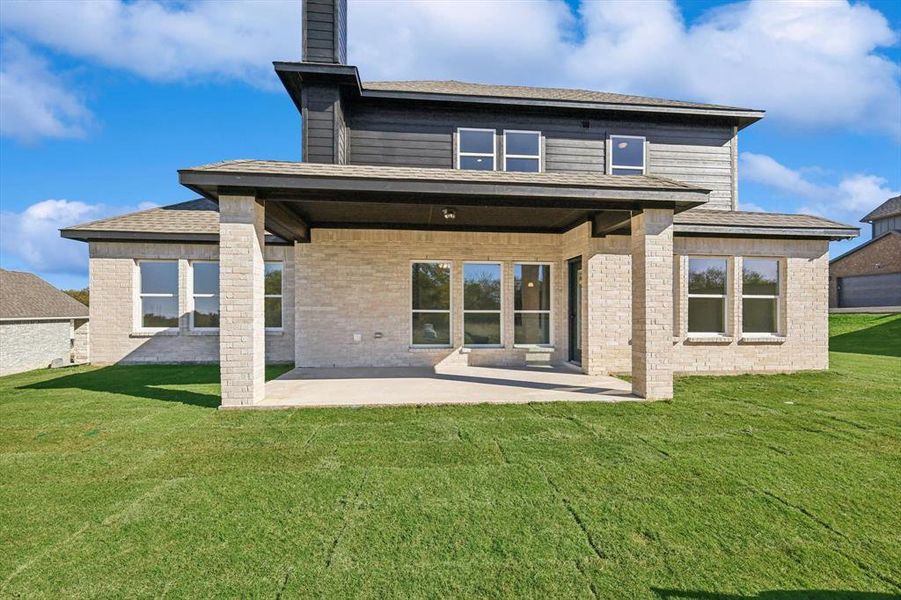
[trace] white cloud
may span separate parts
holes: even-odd
[[[69,0],[46,0],[39,2],[20,0],[4,0],[2,27],[57,51],[129,71],[151,80],[163,81],[190,80],[196,77],[246,80],[260,86],[278,86],[270,61],[298,58],[301,50],[300,3],[275,0],[176,3],[151,0],[128,2],[116,0],[73,1]]]
[[[62,199],[49,199],[32,204],[20,213],[0,211],[0,250],[24,263],[30,270],[54,273],[86,274],[88,262],[87,244],[62,238],[59,233],[59,229],[108,216],[152,208],[156,204],[144,202],[135,207],[112,207]]]
[[[81,137],[93,117],[79,97],[71,91],[71,87],[49,71],[45,62],[33,54],[22,44],[15,40],[5,40],[0,48],[0,134],[27,142],[45,137],[56,138]]]
[[[766,155],[744,152],[740,156],[739,172],[744,180],[759,183],[771,188],[778,193],[797,198],[803,202],[798,212],[813,214],[848,222],[856,222],[862,216],[889,198],[900,194],[899,190],[892,189],[885,178],[869,174],[853,174],[843,177],[837,184],[829,185],[809,180],[803,173],[804,169],[792,170]],[[751,210],[748,203],[742,203],[741,210]]]

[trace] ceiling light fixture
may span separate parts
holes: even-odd
[[[445,208],[441,211],[445,220],[454,220],[456,217],[456,212],[454,208]]]

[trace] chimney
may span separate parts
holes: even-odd
[[[347,0],[302,0],[302,61],[309,62],[339,64],[346,64]]]

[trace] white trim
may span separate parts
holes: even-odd
[[[503,148],[502,165],[503,171],[507,172],[507,158],[514,158],[534,160],[538,160],[538,173],[543,172],[544,163],[543,146],[543,136],[541,131],[533,130],[513,130],[503,129]],[[507,133],[528,134],[536,134],[538,137],[538,151],[537,155],[508,154],[507,149]]]
[[[285,313],[284,291],[285,275],[285,260],[264,260],[264,312],[263,316],[264,324],[264,332],[282,332],[284,329]],[[279,294],[269,294],[265,293],[265,266],[268,264],[278,264],[281,268],[281,275],[280,282],[281,286]],[[280,320],[281,325],[277,327],[265,327],[265,298],[277,298],[281,299]]]
[[[219,260],[198,259],[198,260],[188,260],[189,270],[189,281],[187,298],[188,304],[187,309],[189,330],[193,332],[203,333],[208,332],[218,332],[221,327],[196,327],[194,324],[195,298],[220,298],[220,294],[199,294],[195,292],[194,264],[201,263],[214,264],[219,265]],[[221,316],[221,309],[219,315]]]
[[[459,127],[456,130],[456,145],[455,168],[460,170],[460,156],[485,157],[491,156],[492,160],[492,171],[498,171],[497,150],[497,134],[496,129]],[[462,140],[460,133],[464,131],[483,132],[489,132],[492,134],[493,150],[492,154],[473,152],[464,152],[461,150]]]
[[[462,337],[462,346],[469,348],[504,348],[504,318],[503,320],[505,292],[504,291],[504,264],[500,261],[486,261],[473,260],[462,262],[463,267],[461,273],[461,285],[462,321],[461,325]],[[500,292],[499,305],[499,309],[495,310],[491,309],[477,309],[467,310],[465,302],[465,268],[467,264],[474,265],[494,265],[498,266],[500,271],[499,276]],[[499,321],[499,343],[493,344],[466,344],[465,337],[465,321],[467,313],[476,314],[497,314]]]
[[[554,263],[550,262],[532,261],[513,261],[513,287],[514,299],[512,308],[513,310],[513,339],[515,348],[552,348],[554,344],[554,336],[555,332],[554,321],[555,296],[554,291],[555,274]],[[515,307],[515,281],[516,277],[515,272],[517,265],[530,265],[547,266],[549,275],[549,310],[517,310]],[[517,343],[515,336],[515,318],[517,313],[526,314],[547,314],[549,323],[549,341],[545,344],[539,344]]]
[[[133,324],[133,333],[145,334],[168,333],[174,335],[179,332],[179,314],[176,315],[176,325],[169,327],[147,327],[143,325],[143,297],[151,298],[155,297],[172,298],[176,301],[176,313],[178,313],[179,293],[181,285],[178,259],[135,259],[136,277],[134,295],[136,302],[135,320]],[[176,276],[175,289],[173,293],[142,293],[142,276],[141,267],[142,263],[173,263],[176,267]]]
[[[781,322],[782,314],[782,294],[783,272],[782,261],[780,257],[760,256],[742,256],[742,262],[741,285],[741,318],[740,329],[743,339],[750,339],[768,337],[780,338],[784,339]],[[777,293],[773,295],[744,294],[744,265],[746,260],[751,260],[772,261],[776,263],[777,273],[776,289]],[[744,299],[768,299],[775,300],[776,311],[775,318],[775,330],[768,332],[744,332]]]
[[[732,277],[730,261],[728,256],[688,255],[685,271],[686,275],[686,320],[685,327],[687,337],[694,338],[712,337],[717,338],[728,337],[730,329],[729,322],[728,300],[730,296],[730,282]],[[690,285],[691,269],[690,264],[692,259],[703,260],[722,260],[725,264],[724,294],[699,294],[690,292]],[[690,331],[689,326],[690,302],[691,298],[716,298],[722,300],[723,330],[718,332],[712,331]]]
[[[454,330],[453,323],[453,261],[447,260],[418,260],[414,259],[409,261],[407,276],[408,285],[409,317],[407,322],[409,329],[409,350],[447,349],[453,347],[453,334]],[[448,306],[447,310],[435,309],[413,309],[412,268],[414,264],[431,264],[446,265],[448,272]],[[414,344],[413,339],[412,317],[413,313],[448,313],[448,344]]]
[[[634,171],[636,175],[643,175],[647,173],[648,159],[648,145],[646,136],[641,136],[617,134],[608,134],[606,146],[607,153],[606,162],[606,174],[613,174],[613,169],[622,169]],[[634,139],[642,140],[642,159],[643,163],[641,167],[617,165],[613,164],[613,138]]]

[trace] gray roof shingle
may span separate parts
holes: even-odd
[[[901,214],[901,195],[889,199],[861,219],[861,222],[870,222],[878,219],[885,218]]]
[[[88,318],[89,308],[32,273],[0,269],[0,319],[9,320]]]
[[[219,221],[218,214],[218,205],[212,201],[204,198],[203,198],[102,219],[74,226],[63,230],[73,232],[77,231],[86,232],[98,231],[117,232],[154,232],[163,233],[218,234]]]
[[[463,82],[454,80],[412,80],[410,81],[370,81],[361,83],[363,91],[416,93],[538,100],[612,104],[659,107],[740,111],[752,111],[753,109],[640,96],[579,89],[561,88],[551,88],[509,85],[495,85]]]
[[[766,228],[804,228],[827,229],[850,229],[854,227],[814,215],[739,211],[727,211],[696,208],[674,215],[674,225],[699,225],[745,227]]]

